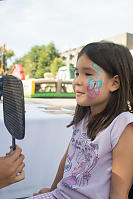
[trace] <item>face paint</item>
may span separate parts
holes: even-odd
[[[95,99],[99,94],[100,96],[100,89],[102,86],[102,79],[101,81],[102,76],[102,72],[95,63],[92,63],[92,67],[97,71],[97,76],[95,77],[99,80],[94,81],[92,77],[89,78],[88,83],[87,89],[88,93],[88,97],[91,99]]]
[[[88,97],[91,99],[97,98],[95,97],[100,94],[100,90],[96,81],[94,81],[92,77],[88,80],[87,92],[88,90]]]
[[[95,70],[96,68],[97,74],[96,78],[100,78],[102,77],[102,71],[97,67],[99,66],[94,63],[92,63],[92,66]],[[98,76],[99,76],[100,77],[98,77]]]

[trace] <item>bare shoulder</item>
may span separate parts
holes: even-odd
[[[124,131],[132,134],[133,132],[133,121],[132,123],[128,124]]]
[[[133,175],[133,123],[130,123],[125,129],[122,134],[116,146],[114,147],[113,152],[112,172],[111,189],[111,194],[110,198],[113,198],[114,195],[118,197],[124,198],[128,197],[128,193],[130,189],[131,183],[132,185]]]

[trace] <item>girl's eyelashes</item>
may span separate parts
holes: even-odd
[[[86,76],[91,76],[93,75],[89,73],[85,73]],[[79,74],[77,71],[75,74],[76,77],[80,75]]]
[[[89,73],[85,73],[85,75],[90,76],[91,76],[93,75]]]

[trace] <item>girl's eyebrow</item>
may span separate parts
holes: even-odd
[[[89,67],[82,67],[82,70],[86,71],[90,71],[90,70],[94,72],[96,72],[93,68]],[[75,69],[75,71],[78,71],[79,70],[77,66]]]

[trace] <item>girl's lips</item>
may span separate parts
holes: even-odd
[[[75,90],[77,91],[75,91],[76,96],[80,96],[84,94],[86,94],[80,91]]]
[[[83,94],[85,93],[78,90],[76,90],[75,93],[78,93]]]

